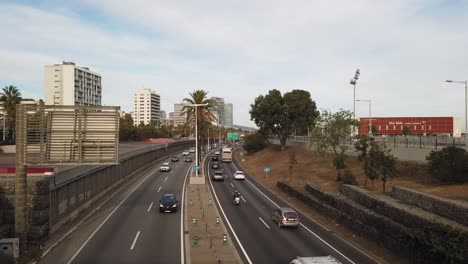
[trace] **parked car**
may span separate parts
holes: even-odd
[[[274,210],[273,209],[272,216],[272,220],[276,222],[277,222],[279,227],[284,226],[291,226],[295,227],[299,226],[300,222],[299,221],[299,217],[295,210],[291,208],[285,207],[281,207]]]
[[[245,180],[245,176],[243,172],[241,171],[236,171],[234,174],[234,179],[237,180]]]
[[[163,194],[159,202],[160,213],[168,212],[176,212],[177,210],[177,204],[178,202],[175,195],[173,194]]]
[[[174,162],[178,162],[179,161],[178,157],[175,156],[171,158],[171,161]]]
[[[185,162],[192,162],[192,158],[190,157],[186,157],[185,160]]]
[[[187,150],[183,151],[183,156],[187,156],[191,153]]]
[[[224,176],[223,171],[217,170],[218,171],[214,171],[214,173],[212,179],[218,181],[216,180],[224,181]]]
[[[168,172],[172,169],[171,168],[168,162],[163,163],[160,167],[160,171],[163,172]]]
[[[213,161],[218,161],[219,159],[220,158],[216,155],[212,156],[212,158]]]
[[[214,169],[219,169],[219,163],[217,162],[213,162],[211,167]]]

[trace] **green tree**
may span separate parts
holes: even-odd
[[[297,129],[305,131],[309,127],[314,124],[316,119],[319,114],[316,108],[315,103],[311,98],[309,92],[301,90],[294,90],[283,95],[282,95],[280,91],[273,89],[266,95],[261,95],[256,98],[249,111],[251,118],[264,134],[270,132],[279,138],[282,150],[283,152],[286,145],[287,139],[292,133],[294,129]]]
[[[126,114],[125,116],[120,118],[119,121],[119,141],[133,141],[137,139],[137,129],[138,128],[133,125],[133,119],[130,114]]]
[[[13,142],[13,131],[15,127],[16,115],[16,105],[20,103],[22,99],[21,92],[14,86],[10,85],[3,88],[0,94],[0,105],[4,108],[6,115],[5,120],[6,125],[8,128],[7,142]]]
[[[255,133],[244,136],[244,141],[243,148],[249,153],[254,153],[263,149],[268,146],[268,138],[264,135],[260,133]]]
[[[372,125],[371,128],[372,135],[374,135],[378,134],[379,131],[378,130],[376,126],[374,125]]]
[[[373,173],[372,171],[368,171],[365,167],[369,165],[364,163],[369,162],[367,161],[369,153],[371,141],[372,139],[367,135],[365,135],[361,134],[356,136],[357,141],[356,142],[354,146],[355,146],[355,151],[359,153],[358,156],[358,160],[362,162],[364,166],[365,176],[366,174],[365,181],[365,187],[367,187],[368,172],[369,173]]]
[[[328,111],[323,111],[319,117],[315,126],[312,131],[311,146],[314,146],[319,152],[323,153],[332,150],[334,154],[334,158],[333,162],[337,172],[337,181],[341,181],[341,174],[343,169],[346,168],[345,157],[345,153],[349,147],[345,144],[346,138],[350,136],[354,126],[358,126],[358,121],[353,118],[353,114],[349,111],[342,110],[335,113]]]
[[[379,159],[380,169],[380,178],[382,181],[383,187],[383,191],[385,194],[386,188],[386,182],[398,173],[396,166],[396,158],[391,154],[389,149],[382,148],[382,150],[380,153]]]
[[[407,137],[409,134],[410,136],[411,131],[409,127],[408,126],[404,126],[406,127],[403,127],[403,131],[402,131],[404,136]]]
[[[468,181],[468,155],[464,149],[453,146],[449,146],[444,148],[440,151],[432,151],[426,158],[429,163],[429,168],[433,176],[441,181],[449,183],[465,182]]]

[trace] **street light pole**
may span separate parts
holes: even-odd
[[[358,68],[355,73],[355,76],[351,79],[350,84],[353,85],[353,119],[355,119],[355,104],[356,100],[355,98],[356,90],[356,85],[357,81],[359,78],[360,74],[360,70]]]
[[[199,164],[198,157],[198,114],[197,110],[198,106],[205,106],[209,104],[207,103],[203,104],[187,104],[187,106],[190,106],[195,107],[195,126],[196,134],[195,132],[196,140],[196,148],[195,152],[196,160],[195,165],[198,169]],[[196,169],[196,177],[198,177],[198,171],[200,171]]]
[[[468,113],[468,99],[467,95],[468,85],[468,80],[462,81],[445,80],[447,81],[445,82],[451,83],[455,83],[464,84],[465,86],[465,148],[468,149],[468,117],[467,119]]]
[[[355,101],[362,102],[367,102],[369,105],[369,135],[372,135],[372,120],[371,116],[372,118],[371,111],[371,102],[370,98],[369,100],[361,100],[363,99],[359,100],[359,99]]]

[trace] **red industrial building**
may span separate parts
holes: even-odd
[[[372,125],[377,130],[375,134],[380,135],[403,135],[403,127],[409,127],[411,135],[456,135],[461,133],[461,131],[457,119],[453,117],[372,117],[371,120]],[[359,134],[369,134],[369,129],[370,125],[369,118],[360,118]]]

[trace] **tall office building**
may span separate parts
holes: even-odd
[[[216,111],[218,115],[218,124],[223,125],[224,125],[224,121],[225,107],[224,98],[216,97],[212,97],[210,98],[214,103],[214,104]]]
[[[44,95],[46,105],[74,105],[97,106],[101,105],[102,92],[101,79],[100,75],[91,71],[86,67],[78,67],[72,62],[64,62],[62,64],[46,65],[45,68],[44,78],[45,96]]]
[[[134,114],[133,118],[134,122],[134,125],[138,125],[142,123],[146,125],[153,121],[157,123],[160,121],[160,95],[153,91],[149,89],[142,89],[135,92],[134,97]]]
[[[187,114],[182,114],[182,110],[184,106],[184,104],[182,103],[176,103],[178,104],[174,104],[174,113],[173,118],[174,122],[174,126],[184,125],[186,122],[187,118]]]
[[[224,126],[228,128],[232,128],[233,126],[233,104],[231,103],[226,103],[224,107]]]

